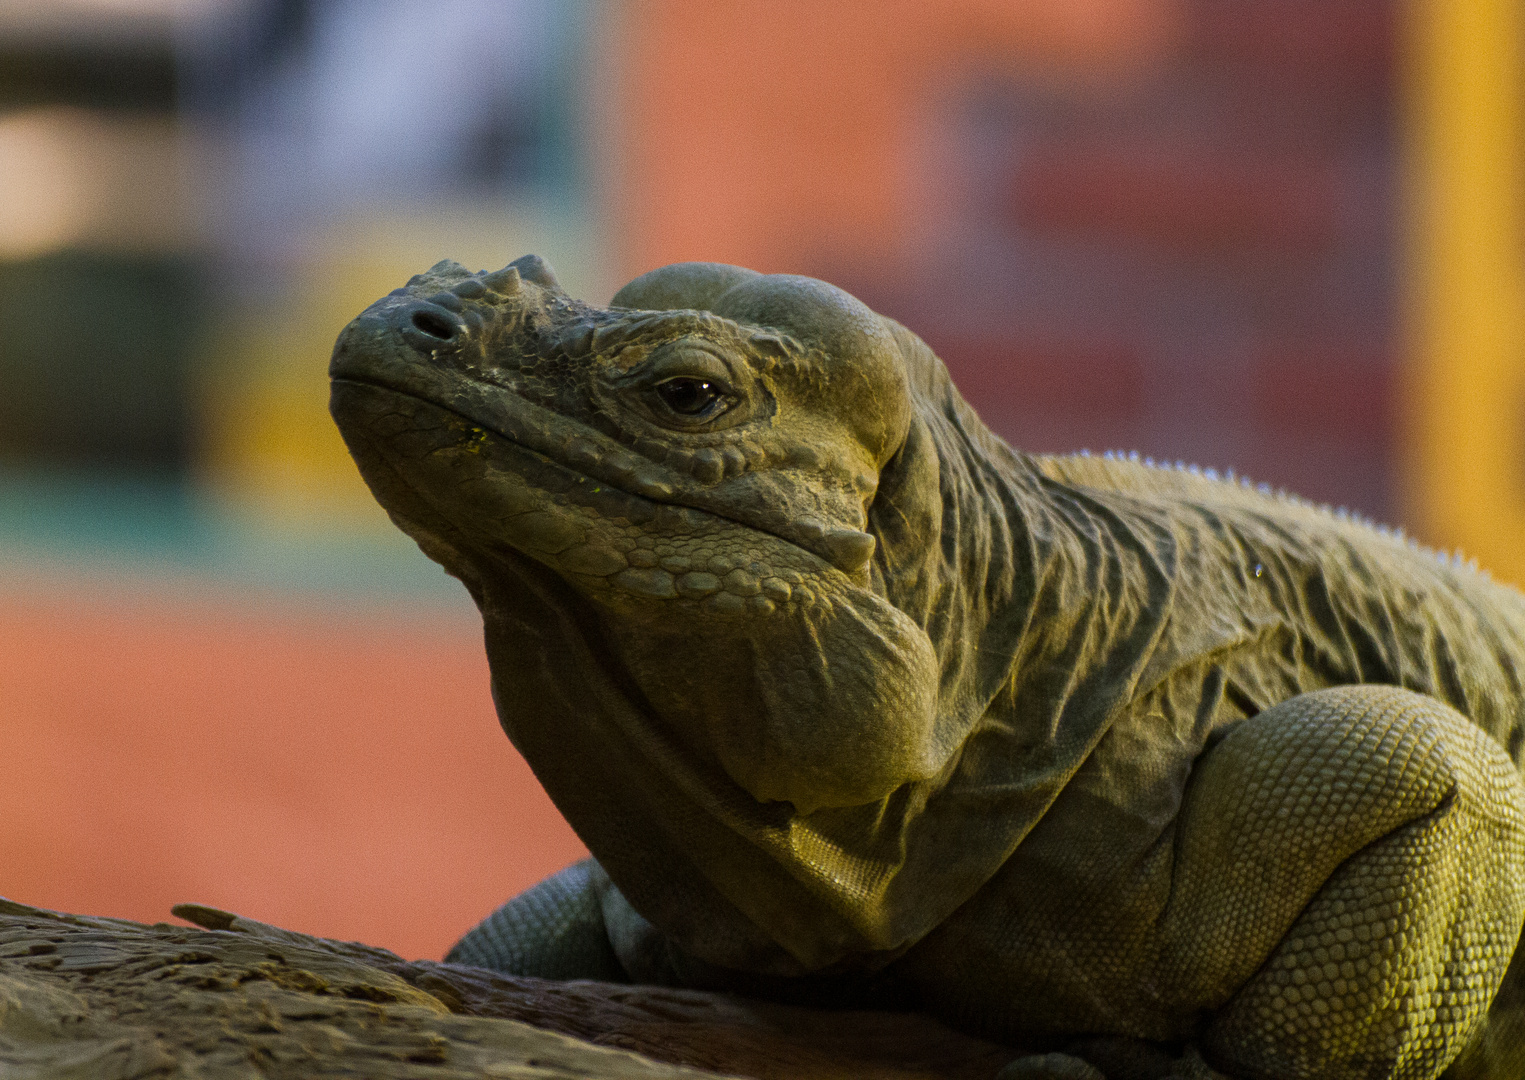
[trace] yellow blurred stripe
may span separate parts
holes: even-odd
[[[1405,379],[1404,476],[1411,520],[1422,535],[1441,546],[1460,547],[1505,581],[1525,583],[1525,357],[1522,353],[1522,193],[1521,64],[1521,9],[1517,0],[1412,0],[1409,6],[1407,127],[1409,207],[1407,241],[1409,359]]]
[[[336,518],[391,527],[365,488],[328,413],[327,363],[334,339],[345,324],[371,302],[407,279],[394,264],[330,262],[302,273],[289,290],[289,302],[230,320],[216,349],[220,376],[208,390],[205,407],[204,461],[207,475],[219,489],[278,516]]]

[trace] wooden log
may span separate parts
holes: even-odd
[[[197,905],[180,905],[174,913],[200,928],[55,913],[0,899],[0,1075],[55,1080],[76,1076],[96,1080],[353,1077],[443,1080],[466,1078],[626,1077],[641,1080],[695,1080],[723,1075],[788,1080],[987,1080],[1016,1055],[1012,1050],[955,1033],[925,1016],[806,1010],[722,995],[657,987],[517,978],[475,968],[403,959],[382,949],[312,937]]]

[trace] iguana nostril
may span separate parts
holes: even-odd
[[[414,328],[425,334],[443,341],[451,341],[461,329],[460,324],[438,313],[422,308],[412,315],[411,322]]]

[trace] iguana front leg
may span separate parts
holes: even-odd
[[[1198,1045],[1208,1064],[1235,1080],[1380,1078],[1429,1080],[1439,1075],[1475,1033],[1511,959],[1525,913],[1525,788],[1503,749],[1456,711],[1433,699],[1392,687],[1351,686],[1300,695],[1243,723],[1203,758],[1192,779],[1180,820],[1175,887],[1165,921],[1169,977],[1185,997],[1207,1003],[1210,1013]]]
[[[509,974],[551,979],[591,979],[624,983],[630,979],[611,945],[603,909],[605,892],[613,886],[595,861],[587,858],[546,879],[500,906],[454,945],[445,958],[446,962],[488,968]]]
[[[674,967],[680,952],[631,906],[595,859],[589,858],[569,866],[504,903],[463,936],[445,956],[446,962],[487,968],[507,974],[559,980],[587,979],[621,983],[632,982],[679,986],[688,984],[685,974]]]

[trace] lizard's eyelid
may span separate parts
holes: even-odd
[[[654,385],[675,378],[691,378],[712,382],[722,387],[726,393],[734,393],[734,375],[725,361],[707,350],[692,348],[684,348],[671,351],[657,356],[639,372],[639,377]]]

